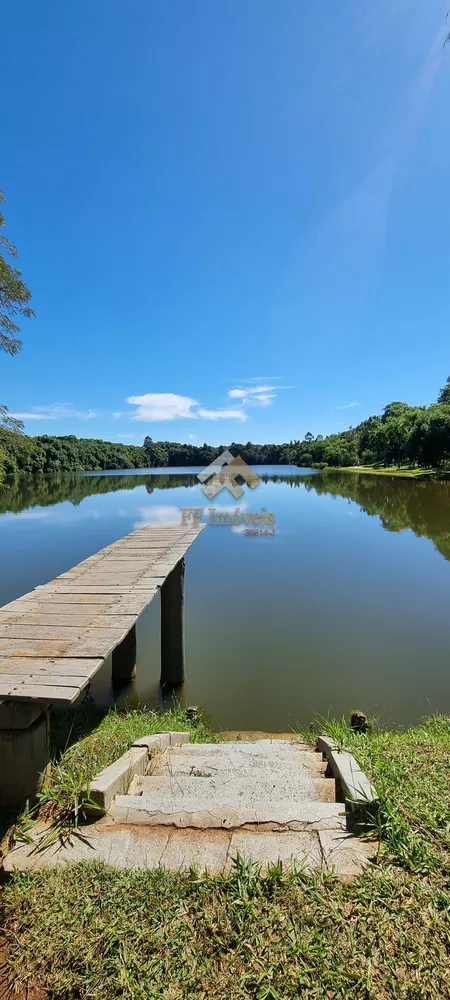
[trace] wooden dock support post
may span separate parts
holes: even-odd
[[[129,632],[118,646],[112,651],[112,682],[114,687],[124,686],[132,681],[135,675],[136,669],[136,627],[134,624]]]
[[[41,706],[32,703],[10,702],[0,702],[0,807],[22,807],[27,799],[34,803],[40,783],[40,777],[50,760],[49,733],[49,713],[42,710]]]
[[[185,562],[183,557],[167,577],[161,588],[161,686],[168,687],[175,687],[184,682],[185,643],[184,638],[184,588]]]

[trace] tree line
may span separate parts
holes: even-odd
[[[383,410],[381,415],[371,417],[341,433],[327,436],[309,434],[296,446],[295,463],[303,467],[341,467],[374,465],[386,467],[407,465],[426,468],[445,469],[450,468],[450,376],[440,391],[436,402],[428,406],[410,406],[405,402],[391,402]]]
[[[154,443],[150,437],[146,437],[142,446],[108,442],[100,439],[78,438],[74,435],[60,436],[47,435],[31,437],[0,426],[0,453],[4,474],[9,476],[19,473],[43,473],[100,471],[151,468],[207,466],[228,447],[234,455],[240,454],[248,464],[289,464],[294,461],[295,443],[288,445],[263,445],[233,442],[227,446],[212,447],[206,444],[200,446],[164,441]]]
[[[73,435],[28,437],[13,425],[6,414],[0,422],[0,475],[10,476],[19,473],[41,473],[107,471],[128,469],[206,467],[227,448],[235,455],[240,455],[250,466],[296,464],[301,467],[340,467],[374,465],[383,467],[408,465],[441,470],[450,468],[450,376],[435,402],[428,406],[411,407],[405,402],[390,402],[379,416],[371,416],[356,427],[325,437],[308,433],[303,440],[280,444],[233,443],[216,447],[164,441],[155,442],[148,435],[141,446],[108,442],[100,439],[78,438]]]

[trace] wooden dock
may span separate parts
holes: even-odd
[[[150,603],[161,587],[162,591],[162,649],[166,659],[167,679],[175,673],[175,683],[183,669],[183,622],[184,555],[204,526],[161,525],[144,527],[108,546],[58,577],[0,609],[0,699],[9,702],[34,702],[42,706],[74,702],[113,651],[117,649],[133,628],[140,614]],[[174,658],[179,660],[174,669],[169,660]]]

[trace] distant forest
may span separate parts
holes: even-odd
[[[427,406],[410,406],[404,402],[390,402],[379,416],[372,416],[355,427],[338,434],[314,437],[310,432],[296,447],[296,464],[305,467],[340,467],[378,465],[383,467],[406,466],[439,469],[450,467],[450,376],[444,387],[440,390],[437,402]]]
[[[140,446],[69,436],[45,436],[29,437],[15,430],[0,426],[0,477],[22,473],[45,473],[198,466],[205,467],[227,447],[235,455],[239,454],[249,465],[277,465],[296,464],[301,467],[339,467],[377,465],[385,467],[406,465],[437,469],[450,468],[450,376],[435,402],[427,406],[410,406],[404,402],[390,402],[380,415],[370,417],[355,427],[329,436],[306,434],[304,439],[282,444],[233,443],[217,447],[169,442],[154,442],[148,435]]]
[[[107,442],[103,440],[79,438],[72,436],[47,436],[29,437],[0,427],[0,460],[3,456],[4,475],[9,475],[24,472],[71,472],[196,466],[205,467],[228,447],[235,455],[239,454],[250,464],[289,464],[295,461],[297,443],[289,445],[264,445],[235,443],[213,447],[206,444],[200,446],[170,442],[153,442],[150,437],[146,437],[142,446]]]

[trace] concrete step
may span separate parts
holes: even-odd
[[[115,798],[108,814],[115,823],[186,827],[201,829],[230,829],[261,824],[277,829],[281,827],[297,830],[326,826],[341,816],[344,810],[341,803],[321,801],[318,792],[315,802],[311,797],[305,798],[303,788],[278,790],[274,788],[271,795],[249,786],[245,791],[245,795],[234,797],[230,793],[227,803],[210,794],[203,797],[193,794],[177,795],[174,788],[172,796],[166,788],[160,793],[154,792],[150,795],[120,795]]]
[[[210,808],[216,805],[252,805],[271,800],[292,802],[319,801],[335,801],[335,782],[331,779],[288,771],[280,770],[276,774],[262,770],[255,776],[247,773],[221,772],[215,776],[210,776],[194,769],[194,773],[174,775],[139,775],[135,776],[127,794],[173,804],[195,801],[202,808]]]
[[[33,831],[31,843],[16,845],[4,860],[5,871],[32,871],[79,862],[97,860],[120,869],[149,869],[161,867],[176,870],[183,870],[195,866],[211,873],[230,871],[237,856],[257,862],[263,871],[280,860],[286,865],[307,870],[333,871],[342,878],[357,876],[375,853],[375,845],[349,836],[341,820],[335,819],[327,830],[314,830],[271,832],[212,830],[181,830],[165,827],[140,829],[116,826],[104,820],[82,830],[82,835],[78,835],[76,830],[70,838],[55,841],[45,850],[38,850],[39,840],[48,832],[48,828],[38,828]]]
[[[335,805],[335,782],[324,777],[325,766],[319,754],[300,748],[292,741],[261,740],[256,742],[233,741],[220,744],[186,744],[180,747],[167,749],[151,759],[148,775],[136,775],[129,786],[127,795],[117,795],[108,814],[117,822],[199,828],[232,828],[250,824],[272,824],[276,827],[289,826],[293,829],[306,829],[311,820],[305,808],[308,804]]]
[[[293,740],[279,740],[264,739],[253,741],[227,741],[219,743],[189,743],[183,744],[183,749],[190,753],[196,754],[199,750],[205,754],[221,752],[228,753],[235,751],[251,756],[258,756],[265,755],[269,753],[280,754],[284,753],[297,754],[300,752],[320,758],[320,754],[315,753],[309,746],[301,741]]]
[[[319,778],[325,776],[326,766],[320,755],[311,751],[278,749],[274,749],[273,745],[265,750],[248,750],[246,746],[237,744],[233,745],[225,744],[205,748],[201,745],[187,745],[178,749],[167,750],[152,759],[147,773],[157,776],[196,775],[206,777],[217,777],[222,776],[224,780],[232,776],[247,776],[257,780],[260,775],[277,776],[282,772],[287,778],[288,774],[293,779],[304,777]]]

